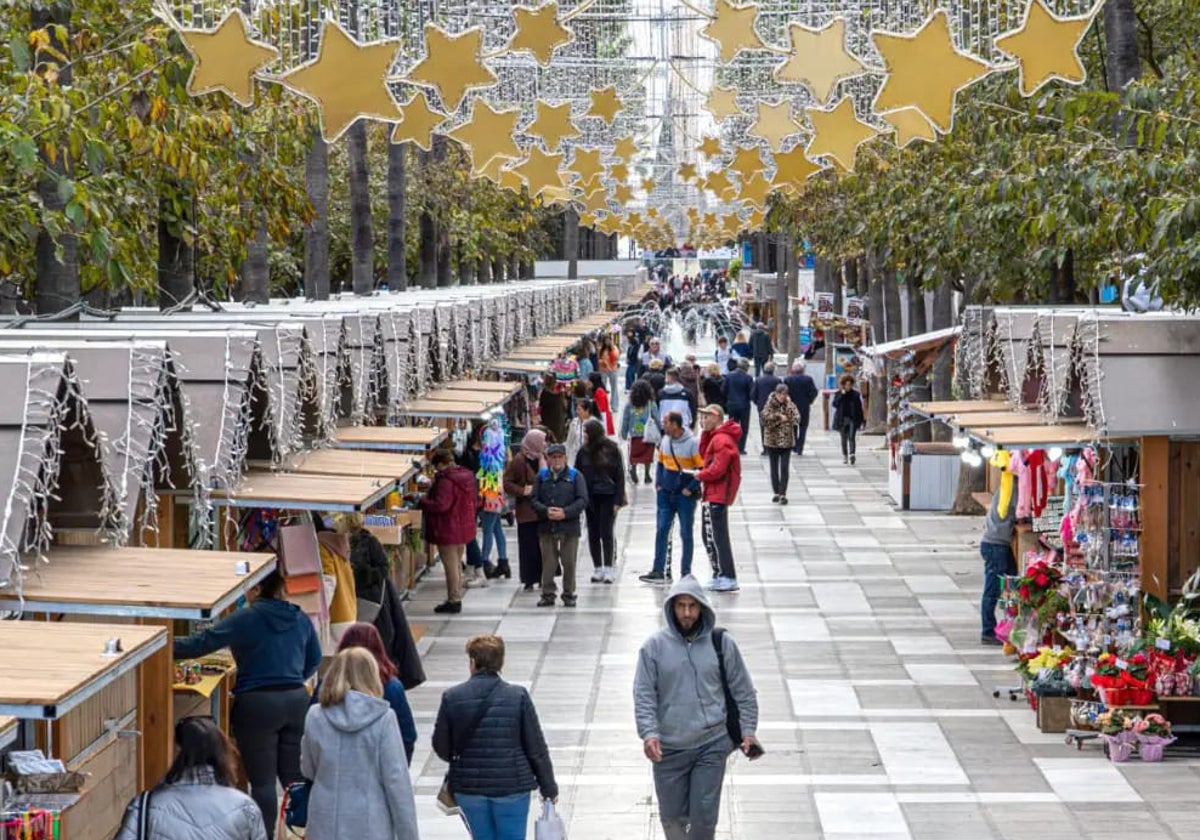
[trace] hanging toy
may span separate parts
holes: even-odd
[[[501,513],[507,508],[502,483],[503,474],[507,459],[507,435],[502,416],[494,416],[480,431],[480,468],[476,475],[480,499],[484,512]]]
[[[997,515],[1002,519],[1007,518],[1009,508],[1013,500],[1015,477],[1010,470],[1011,453],[1006,450],[998,450],[991,459],[990,464],[1001,471],[1001,479],[997,509]]]

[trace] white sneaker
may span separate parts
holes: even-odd
[[[467,588],[487,588],[489,584],[487,579],[480,567],[469,567],[464,583]]]
[[[720,577],[714,580],[712,590],[716,592],[735,592],[741,589],[736,579]]]
[[[595,567],[590,580],[593,583],[601,583],[605,581],[605,573],[603,567]]]
[[[604,575],[604,583],[609,584],[614,584],[616,580],[616,571],[614,567],[603,567]]]

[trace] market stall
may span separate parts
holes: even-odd
[[[333,447],[343,449],[357,449],[396,452],[427,453],[438,446],[449,434],[446,430],[436,427],[357,426],[339,428],[335,431],[332,442]]]

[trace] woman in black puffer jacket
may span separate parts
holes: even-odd
[[[436,754],[449,764],[447,782],[474,837],[501,840],[525,840],[532,789],[538,789],[544,799],[557,800],[558,790],[547,746],[531,699],[525,688],[507,683],[500,678],[504,657],[504,641],[496,635],[475,636],[465,646],[470,660],[471,678],[444,692],[431,741]]]

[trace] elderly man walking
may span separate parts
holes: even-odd
[[[718,820],[721,792],[728,756],[737,748],[753,760],[764,752],[756,739],[758,708],[754,685],[735,640],[716,625],[716,615],[697,579],[687,575],[673,587],[663,607],[665,627],[647,640],[640,650],[634,686],[635,717],[645,756],[651,761],[661,821],[667,840],[713,840]]]
[[[538,607],[554,607],[556,600],[555,575],[561,563],[563,578],[562,602],[565,607],[576,607],[576,563],[581,530],[580,519],[588,503],[586,482],[582,474],[567,464],[566,449],[563,444],[554,444],[546,448],[547,466],[540,471],[534,485],[531,501],[531,505],[539,520],[539,535],[542,564],[541,574],[542,594]]]
[[[804,449],[810,418],[811,407],[819,395],[819,391],[812,377],[806,374],[804,360],[798,359],[793,362],[790,374],[783,380],[788,388],[790,398],[797,408],[800,414],[794,451],[797,456],[802,456]]]

